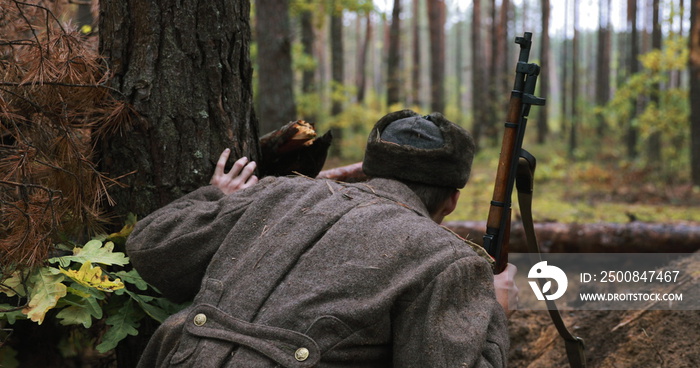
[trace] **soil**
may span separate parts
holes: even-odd
[[[618,311],[568,311],[562,312],[564,321],[574,335],[584,339],[587,367],[616,368],[648,367],[669,368],[693,368],[700,367],[700,310],[640,310]],[[510,320],[511,346],[509,360],[509,367],[551,368],[569,367],[563,340],[556,330],[547,311],[515,311]],[[697,303],[699,298],[697,286],[700,278],[700,267],[697,261],[699,257],[696,252],[693,257],[670,264],[688,275],[688,283],[681,289],[685,289],[684,298],[690,298]]]
[[[600,367],[613,368],[634,367],[693,368],[700,367],[700,311],[665,311],[652,310],[643,312],[635,311],[591,311],[567,312],[564,316],[564,320],[575,335],[584,339],[587,367]],[[511,344],[509,367],[529,367],[534,368],[567,367],[568,363],[563,341],[552,324],[549,314],[545,311],[515,312],[511,319],[510,324]],[[616,329],[615,327],[627,319],[634,319],[629,323]]]

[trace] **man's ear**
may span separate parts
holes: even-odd
[[[455,190],[446,201],[445,205],[443,208],[442,214],[443,216],[447,216],[448,215],[454,211],[457,205],[460,195],[461,192],[459,190]]]

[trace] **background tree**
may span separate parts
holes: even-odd
[[[412,61],[411,74],[411,89],[410,87],[411,104],[417,106],[421,105],[420,95],[421,85],[421,47],[420,26],[419,28],[420,20],[420,16],[422,13],[420,9],[421,0],[413,0],[412,4],[412,14],[413,16],[411,29],[412,31],[412,36],[411,57]]]
[[[305,57],[314,60],[315,51],[314,48],[315,40],[314,13],[310,5],[301,9],[300,13],[301,41]],[[316,63],[313,63],[313,67],[307,65],[304,69],[302,73],[301,89],[304,99],[314,101],[313,105],[317,105],[320,101],[317,95],[318,89],[316,78]],[[304,120],[313,122],[317,121],[317,109],[312,108],[308,108],[306,112],[300,117]]]
[[[690,55],[689,61],[690,81],[690,99],[689,103],[691,107],[691,161],[692,181],[694,185],[700,186],[700,0],[691,0],[691,25],[689,41]]]
[[[546,98],[549,94],[550,70],[549,64],[550,54],[550,43],[549,28],[551,7],[549,0],[541,0],[542,15],[541,19],[542,27],[540,40],[541,40],[540,58],[541,74],[539,77],[539,86],[542,96]],[[541,144],[544,143],[549,132],[548,113],[547,105],[538,109],[539,113],[537,121],[537,143]]]
[[[600,0],[598,5],[599,9],[598,38],[597,47],[596,72],[595,85],[596,97],[595,101],[598,106],[602,106],[606,104],[610,98],[610,73],[611,51],[610,38],[611,31],[610,27],[611,5],[610,0]],[[606,122],[603,113],[596,113],[597,134],[600,138],[606,133]]]
[[[580,41],[579,30],[579,1],[574,1],[573,8],[573,29],[574,35],[572,41],[572,64],[571,87],[571,108],[569,142],[568,152],[570,157],[574,157],[574,154],[577,147],[577,124],[580,118],[579,113],[579,100],[579,79],[580,81],[579,65],[580,61],[579,56]]]
[[[444,112],[445,108],[445,30],[444,32],[446,10],[444,0],[427,0],[428,8],[430,36],[430,79],[431,101],[431,111]]]
[[[401,60],[399,52],[401,41],[401,0],[394,0],[394,4],[392,12],[391,23],[389,33],[388,58],[387,61],[387,106],[394,105],[400,101],[401,91],[403,87],[401,75]]]
[[[637,10],[637,0],[627,0],[627,18],[629,33],[629,44],[628,65],[629,75],[635,75],[640,71],[638,59],[639,53],[639,42]],[[625,145],[627,148],[627,154],[628,158],[633,159],[637,157],[638,128],[633,124],[638,112],[639,96],[632,96],[631,103],[632,114],[626,127]]]
[[[343,28],[343,16],[344,10],[340,1],[335,0],[331,9],[330,33],[331,47],[331,70],[332,80],[331,87],[332,91],[331,106],[331,116],[338,116],[343,110],[343,99],[342,94],[344,79],[344,51]],[[336,123],[331,130],[335,141],[331,148],[331,154],[339,157],[342,156],[342,151],[343,129]]]
[[[648,153],[648,160],[649,164],[654,166],[661,165],[661,148],[661,132],[656,129],[649,134],[647,149]],[[662,44],[661,24],[659,17],[659,0],[652,0],[652,35],[651,46],[652,50],[661,50]],[[661,83],[659,82],[653,84],[649,93],[649,99],[654,108],[658,109],[661,102],[660,95]]]
[[[257,59],[258,73],[257,114],[259,118],[259,132],[264,134],[274,130],[297,118],[297,114],[293,88],[294,82],[292,71],[291,31],[289,17],[289,0],[256,0],[256,39],[258,52]]]
[[[472,17],[471,40],[472,60],[471,58],[472,74],[472,108],[473,124],[472,131],[477,147],[479,146],[484,128],[488,127],[488,121],[487,112],[483,102],[483,96],[482,91],[484,91],[487,85],[486,64],[483,59],[484,48],[481,35],[482,33],[482,5],[481,0],[473,0],[473,6]]]
[[[361,104],[364,103],[366,91],[366,76],[368,53],[373,34],[373,23],[371,17],[371,11],[365,11],[365,35],[357,58],[358,62],[356,81],[357,91],[357,102]]]

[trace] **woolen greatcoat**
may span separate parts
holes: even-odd
[[[191,306],[167,319],[151,338],[139,366],[143,367],[505,367],[508,342],[505,312],[496,301],[490,264],[463,240],[431,220],[424,205],[408,187],[398,181],[375,178],[366,183],[348,184],[299,177],[291,178],[266,178],[254,186],[227,196],[214,186],[202,187],[141,220],[130,237],[126,249],[140,275],[174,301],[194,300]]]

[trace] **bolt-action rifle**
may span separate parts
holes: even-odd
[[[517,63],[514,86],[511,94],[505,126],[493,195],[488,216],[486,233],[483,239],[483,246],[496,261],[495,273],[501,273],[508,263],[508,248],[511,218],[511,199],[516,177],[517,166],[521,157],[528,159],[534,169],[535,164],[534,157],[522,149],[522,145],[529,113],[531,105],[545,105],[545,99],[534,96],[535,87],[540,68],[537,64],[528,63],[532,33],[526,32],[523,37],[516,37],[515,42],[520,45],[519,59]]]
[[[532,33],[525,32],[523,37],[516,37],[515,43],[520,45],[519,59],[516,68],[515,82],[511,94],[492,200],[487,221],[487,228],[483,240],[483,246],[496,261],[494,272],[499,274],[506,268],[508,261],[508,247],[511,223],[511,199],[514,186],[517,187],[522,222],[529,252],[539,255],[539,248],[535,235],[531,207],[536,159],[522,147],[528,116],[532,105],[545,105],[545,99],[534,96],[536,82],[541,68],[536,64],[528,62],[531,45]],[[586,366],[583,339],[572,335],[567,329],[553,300],[546,300],[548,311],[557,330],[564,341],[571,368],[582,368]]]

